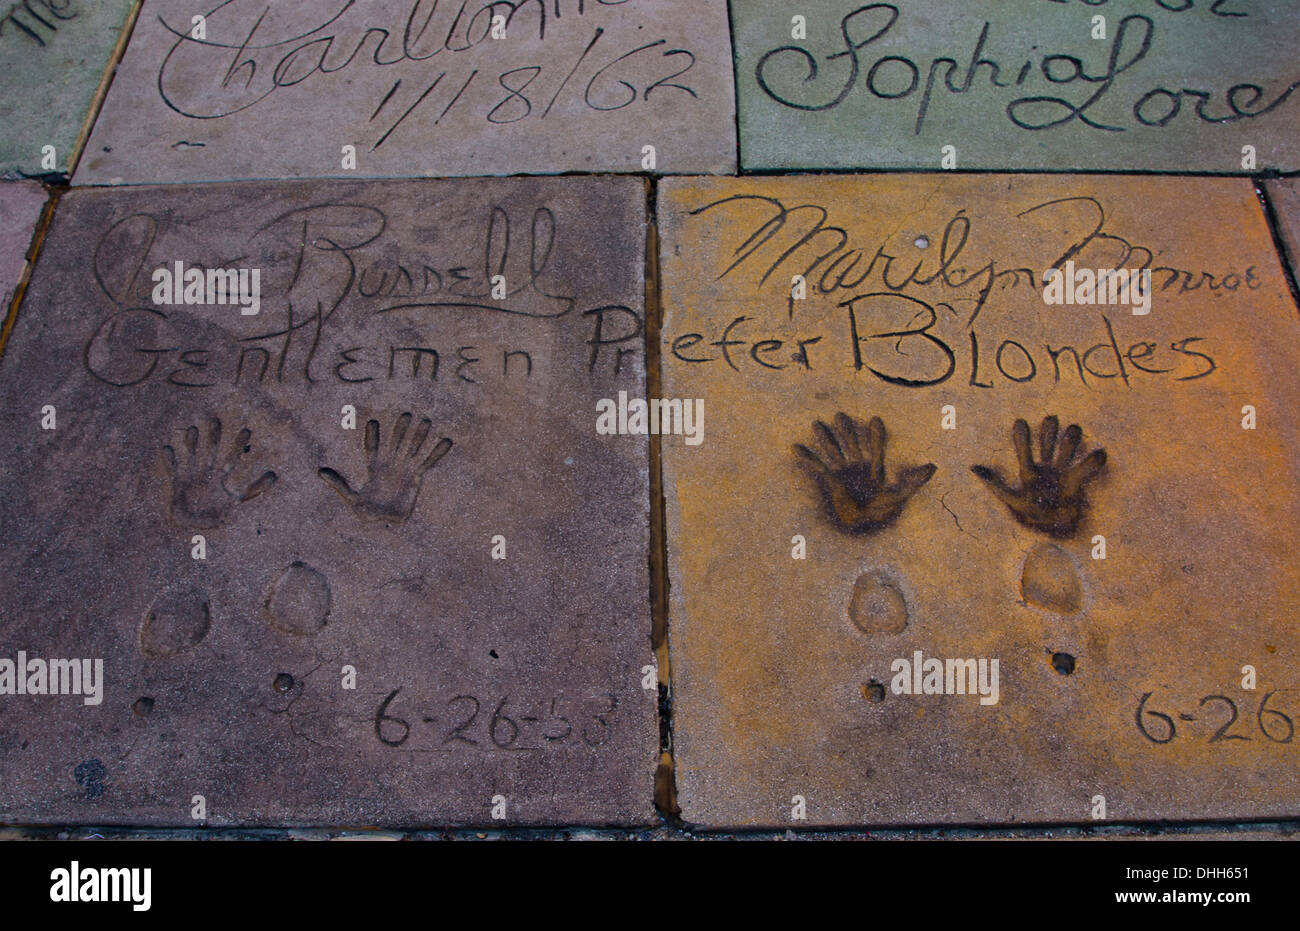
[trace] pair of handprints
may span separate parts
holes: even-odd
[[[871,533],[895,522],[907,502],[938,470],[934,464],[900,468],[892,482],[887,481],[884,464],[886,433],[882,419],[874,417],[866,424],[840,412],[831,426],[818,420],[813,426],[817,439],[812,447],[795,443],[796,456],[818,484],[830,522],[842,531],[855,534]],[[1102,472],[1107,460],[1104,448],[1079,456],[1083,430],[1072,424],[1061,434],[1057,416],[1045,416],[1039,428],[1039,456],[1036,462],[1032,453],[1030,429],[1024,418],[1014,421],[1012,437],[1018,463],[1019,487],[1013,487],[1000,472],[984,465],[971,466],[971,471],[986,483],[995,496],[1005,504],[1019,523],[1057,538],[1074,536],[1086,508],[1085,486]]]
[[[423,418],[411,432],[412,414],[407,412],[396,418],[387,444],[380,445],[380,423],[373,419],[367,421],[363,441],[366,458],[366,480],[356,489],[336,470],[322,466],[317,474],[360,515],[399,522],[407,519],[413,511],[424,476],[452,448],[453,442],[447,436],[430,443],[431,419]],[[186,429],[180,454],[172,445],[163,446],[163,457],[172,478],[171,513],[178,522],[203,529],[221,525],[237,505],[251,500],[273,487],[280,478],[274,470],[267,470],[241,490],[230,488],[232,475],[244,456],[251,451],[251,431],[245,426],[226,449],[222,448],[223,427],[219,417],[210,417],[205,434],[195,424]]]

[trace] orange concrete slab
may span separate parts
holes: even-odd
[[[1293,408],[1300,391],[1300,320],[1249,180],[1124,176],[844,176],[665,180],[660,189],[663,395],[704,405],[702,442],[664,438],[677,787],[684,820],[706,826],[1071,822],[1270,817],[1299,812],[1299,649],[1300,437]],[[1135,269],[1136,291],[1105,286],[1096,304],[1098,271]]]

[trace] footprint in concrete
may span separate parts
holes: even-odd
[[[874,569],[860,575],[856,581],[848,608],[849,617],[855,626],[864,633],[901,633],[910,619],[907,601],[900,586],[890,573],[882,569]]]
[[[1075,614],[1081,610],[1083,602],[1083,583],[1079,572],[1072,557],[1058,545],[1050,543],[1039,543],[1026,554],[1021,581],[1021,589],[1024,600],[1029,604],[1063,614]]]
[[[324,628],[331,608],[331,589],[325,574],[302,561],[294,561],[284,571],[273,585],[267,597],[264,609],[271,626],[283,632],[299,635],[314,635]]]
[[[199,644],[207,635],[211,626],[210,600],[205,592],[195,587],[184,587],[166,591],[157,596],[146,613],[140,632],[141,652],[150,657],[167,657],[183,652]]]

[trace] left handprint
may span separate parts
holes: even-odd
[[[835,527],[850,534],[868,534],[891,524],[898,518],[907,502],[935,474],[936,466],[932,464],[899,468],[892,483],[886,482],[885,461],[886,429],[880,417],[873,417],[866,425],[841,412],[836,414],[833,427],[819,421],[813,423],[818,442],[811,447],[801,444],[793,445],[799,462],[813,477],[821,491],[827,516]]]
[[[208,420],[206,436],[202,434],[198,426],[190,425],[185,432],[182,456],[170,444],[163,447],[163,456],[172,478],[171,515],[179,524],[201,528],[213,528],[223,523],[237,503],[250,500],[272,486],[278,480],[275,471],[267,470],[241,492],[229,490],[227,482],[242,457],[250,448],[251,431],[247,428],[241,430],[225,455],[221,451],[222,425],[219,418],[213,416]]]

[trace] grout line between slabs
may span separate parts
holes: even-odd
[[[1257,197],[1263,211],[1265,221],[1271,235],[1284,277],[1288,285],[1292,299],[1300,314],[1300,286],[1297,281],[1296,272],[1291,263],[1292,259],[1300,264],[1300,254],[1291,257],[1285,233],[1272,198],[1262,178],[1256,177],[1253,181]]]

